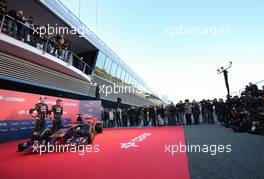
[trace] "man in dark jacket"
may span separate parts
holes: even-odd
[[[122,123],[123,127],[127,127],[128,123],[128,114],[127,109],[124,109],[122,112]]]
[[[23,25],[25,21],[25,20],[23,16],[23,11],[19,10],[17,10],[11,9],[10,11],[9,9],[8,15],[11,17],[7,18],[8,28],[8,35],[15,37],[19,38],[18,37],[20,36],[21,28]]]
[[[219,116],[218,120],[221,124],[222,123],[225,121],[225,113],[226,109],[224,108],[226,108],[226,104],[224,103],[223,99],[219,99],[218,108]]]
[[[194,100],[193,99],[192,106],[192,112],[194,120],[194,124],[198,124],[199,122],[200,112],[200,108],[198,103]]]
[[[33,118],[38,117],[36,122],[35,129],[36,131],[40,131],[45,129],[46,125],[46,118],[48,115],[48,106],[49,105],[45,104],[45,101],[46,97],[42,96],[41,98],[40,96],[40,102],[36,104],[34,108],[30,109],[30,111],[29,111]],[[36,111],[36,115],[35,113]]]
[[[207,123],[208,122],[207,113],[207,109],[206,100],[204,99],[200,102],[201,106],[201,110],[202,118],[203,123]]]
[[[154,106],[150,106],[149,111],[150,122],[151,121],[152,121],[152,125],[155,126],[156,126],[156,114],[155,107]]]
[[[178,101],[180,102],[176,104],[176,110],[178,114],[179,121],[179,125],[183,125],[184,123],[185,108],[184,103],[182,101]]]
[[[214,122],[213,107],[213,105],[209,99],[208,99],[206,103],[206,111],[208,122],[209,124],[213,124]]]
[[[63,100],[57,99],[56,101],[56,105],[52,106],[52,108],[50,112],[52,115],[53,113],[53,128],[52,126],[53,131],[55,131],[59,130],[62,126],[62,122],[63,108],[61,105],[61,101]]]
[[[144,126],[147,126],[148,124],[148,108],[145,106],[143,110],[144,116]]]

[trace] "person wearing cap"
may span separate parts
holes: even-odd
[[[45,129],[46,125],[46,118],[48,114],[48,106],[45,102],[46,98],[45,96],[41,96],[40,98],[40,102],[36,104],[34,108],[30,109],[30,111],[29,111],[32,116],[35,117],[35,116],[32,115],[32,113],[33,115],[35,110],[36,112],[36,116],[37,118],[38,117],[36,122],[35,129],[35,130],[40,131]]]
[[[55,131],[59,130],[62,126],[62,122],[63,108],[61,105],[62,100],[61,99],[57,99],[56,101],[56,105],[52,106],[50,113],[53,113],[53,123],[52,130]]]

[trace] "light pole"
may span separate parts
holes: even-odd
[[[228,71],[226,71],[230,68],[231,68],[232,65],[232,61],[229,61],[227,67],[221,67],[217,69],[217,73],[219,74],[223,73],[224,74],[224,78],[227,90],[227,99],[231,98],[230,97],[230,92],[228,80]]]

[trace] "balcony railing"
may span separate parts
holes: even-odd
[[[0,14],[1,22],[0,28],[0,32],[5,34],[39,49],[46,53],[50,54],[60,59],[65,62],[81,71],[85,74],[88,75],[92,75],[93,71],[93,69],[87,64],[83,58],[77,55],[69,49],[67,44],[68,42],[64,39],[65,44],[64,42],[63,44],[60,43],[55,39],[62,38],[62,36],[54,34],[44,34],[40,33],[41,28],[36,26],[32,26],[31,27],[29,23],[23,23],[15,19],[7,14]]]

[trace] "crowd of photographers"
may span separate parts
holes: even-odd
[[[113,109],[105,108],[102,113],[102,118],[106,127],[116,127],[139,126],[151,126],[172,125],[186,125],[197,124],[201,123],[200,118],[202,118],[202,123],[206,123],[210,124],[215,122],[215,117],[213,113],[214,102],[209,100],[205,101],[205,100],[199,103],[194,100],[191,103],[187,98],[184,102],[180,101],[175,106],[172,102],[170,105],[162,106],[164,105],[145,107],[147,106],[141,107],[135,107],[120,109],[122,108]]]
[[[191,103],[187,98],[184,102],[180,101],[176,105],[172,104],[165,106],[135,107],[120,109],[122,108],[113,109],[105,108],[102,113],[102,117],[105,127],[116,127],[139,126],[149,126],[172,125],[187,125],[203,123],[207,124],[211,124],[218,122],[224,126],[232,128],[235,131],[247,131],[255,133],[259,133],[263,132],[263,120],[264,108],[263,104],[264,100],[264,85],[260,91],[257,86],[251,83],[249,83],[246,87],[244,92],[242,92],[241,97],[236,96],[232,97],[228,97],[226,101],[222,100],[224,99],[204,100],[197,102],[194,99]]]
[[[226,116],[222,122],[227,127],[231,127],[234,131],[239,132],[246,132],[260,134],[264,134],[264,85],[260,91],[257,86],[251,83],[248,84],[245,89],[246,90],[241,93],[241,97],[236,96],[227,100],[226,105],[228,110]]]

